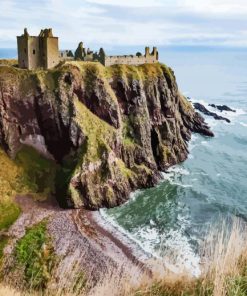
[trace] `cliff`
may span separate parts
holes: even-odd
[[[193,108],[191,104],[179,93],[174,74],[171,69],[161,64],[134,66],[119,65],[105,68],[98,63],[68,62],[46,72],[42,70],[32,71],[24,70],[5,65],[0,66],[0,143],[2,148],[25,173],[27,184],[36,184],[28,187],[32,193],[46,195],[55,195],[62,207],[84,207],[90,209],[97,209],[101,207],[113,207],[126,201],[131,191],[155,185],[160,179],[160,171],[185,160],[188,154],[188,143],[192,132],[213,136],[203,119]]]

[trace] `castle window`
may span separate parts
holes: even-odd
[[[33,50],[33,54],[35,54],[35,50]]]
[[[24,52],[26,55],[26,48],[24,48]]]

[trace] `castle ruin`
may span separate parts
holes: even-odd
[[[41,68],[48,69],[55,67],[59,62],[58,37],[54,37],[51,29],[41,30],[39,36],[30,36],[27,30],[28,29],[24,29],[24,34],[17,37],[18,53],[18,62],[20,68],[33,69]]]
[[[105,66],[110,66],[118,64],[137,65],[145,64],[147,63],[151,64],[156,63],[159,61],[159,56],[158,51],[156,47],[153,47],[153,50],[150,54],[150,48],[148,47],[145,48],[145,54],[143,55],[139,52],[135,55],[118,55],[110,56],[106,55],[106,54],[103,48],[100,48],[99,52],[95,52],[95,53],[89,49],[84,48],[82,42],[80,42],[77,49],[75,53],[75,59],[77,60],[90,61],[97,61],[104,65]]]
[[[134,65],[149,64],[157,63],[159,60],[159,56],[157,48],[153,46],[153,50],[150,54],[150,47],[145,47],[145,54],[143,55],[139,52],[135,55],[124,55],[108,56],[102,47],[98,52],[94,52],[89,49],[84,48],[83,42],[80,42],[74,54],[71,50],[59,51],[58,38],[53,36],[52,29],[47,29],[41,30],[39,36],[30,36],[26,28],[24,30],[24,34],[17,37],[18,53],[18,59],[19,67],[21,68],[33,70],[38,68],[49,69],[55,67],[60,61],[73,60],[92,62],[99,62],[105,66],[110,66],[118,64]]]

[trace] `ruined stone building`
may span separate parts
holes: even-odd
[[[80,42],[77,49],[76,48],[75,55],[75,60],[90,61],[94,61],[94,55],[93,50],[92,52],[89,48],[87,49],[83,47],[83,42]]]
[[[48,69],[52,68],[58,64],[60,60],[59,56],[58,43],[58,37],[54,37],[51,29],[41,30],[39,36],[30,36],[27,31],[27,29],[24,29],[24,34],[17,37],[18,51],[18,62],[20,68],[33,69],[41,68]]]
[[[151,54],[150,52],[150,48],[146,46],[145,50],[145,54],[143,56],[140,52],[135,55],[125,55],[107,56],[103,48],[100,49],[99,54],[94,56],[94,59],[99,61],[100,62],[105,66],[109,66],[119,64],[135,65],[139,65],[149,63],[149,64],[156,63],[157,63],[159,59],[158,52],[156,47],[153,47],[153,50]]]
[[[58,52],[60,53],[60,59],[63,60],[63,59],[67,60],[65,59],[71,60],[71,59],[73,60],[74,59],[74,55],[72,51],[73,50],[62,50]]]
[[[158,62],[159,58],[158,52],[156,47],[153,47],[153,51],[150,53],[149,47],[145,47],[145,54],[143,55],[139,52],[135,55],[124,55],[108,56],[102,47],[98,52],[94,52],[89,49],[84,48],[83,43],[80,42],[75,52],[75,54],[70,50],[59,51],[58,38],[53,36],[52,29],[47,29],[41,30],[39,36],[30,36],[26,29],[24,29],[24,34],[17,37],[18,53],[18,62],[20,68],[29,69],[35,69],[39,68],[48,69],[55,67],[60,61],[73,60],[92,62],[99,62],[105,66],[109,66],[117,64],[138,65],[149,63],[154,63]]]
[[[80,42],[77,49],[76,48],[75,57],[76,60],[89,61],[97,61],[104,65],[105,66],[109,66],[117,64],[138,65],[144,64],[147,63],[154,63],[158,62],[159,58],[158,52],[156,47],[153,47],[153,50],[150,54],[150,48],[148,47],[145,48],[145,53],[143,56],[140,52],[135,55],[123,55],[109,56],[107,55],[102,47],[97,54],[97,52],[94,53],[88,49],[84,48],[82,42]]]

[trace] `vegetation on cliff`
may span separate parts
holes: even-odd
[[[14,199],[17,194],[25,195],[30,194],[36,199],[42,200],[43,199],[49,198],[54,191],[54,180],[56,169],[55,164],[43,157],[32,148],[24,146],[16,155],[15,159],[13,161],[1,148],[0,153],[0,197],[1,195],[0,204],[0,230],[6,230],[18,217],[20,213],[20,210]]]
[[[35,199],[42,200],[56,198],[61,207],[95,209],[119,205],[128,199],[131,191],[156,185],[161,177],[160,171],[185,160],[188,154],[188,142],[193,131],[209,136],[213,135],[201,116],[195,112],[192,106],[179,92],[173,71],[165,65],[158,64],[135,66],[118,65],[104,68],[100,63],[76,62],[66,62],[51,70],[41,70],[34,71],[19,69],[10,64],[6,63],[0,67],[0,182],[0,242],[0,258],[4,253],[4,246],[14,244],[12,237],[6,237],[7,231],[20,214],[20,209],[15,200],[16,195],[30,195]],[[54,262],[52,245],[45,222],[39,222],[22,233],[13,249],[13,269],[20,268],[23,272],[27,287],[44,289],[49,281]]]
[[[33,193],[45,196],[55,193],[60,204],[64,207],[84,207],[94,209],[104,206],[109,207],[121,204],[128,198],[130,192],[136,189],[155,185],[160,177],[159,170],[165,170],[170,166],[186,159],[188,153],[187,144],[192,131],[213,135],[200,117],[193,109],[190,103],[179,93],[173,71],[163,64],[157,64],[136,66],[118,65],[104,68],[100,63],[77,62],[68,62],[59,65],[56,69],[46,71],[42,70],[32,71],[20,69],[6,65],[0,67],[0,140],[2,148],[15,160],[10,161],[16,170],[9,169],[15,176],[4,176],[14,184],[3,190],[12,196],[19,192],[26,193]],[[15,219],[18,215],[18,208],[9,202],[8,219]]]

